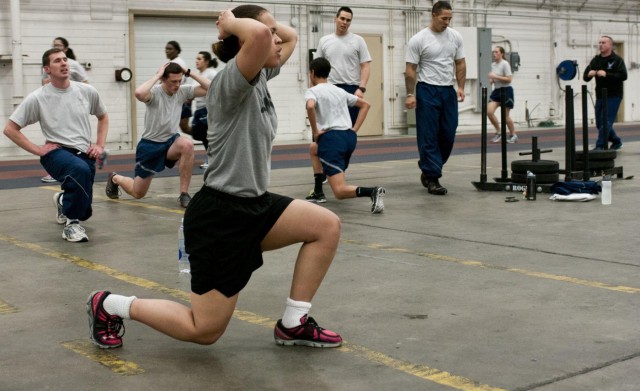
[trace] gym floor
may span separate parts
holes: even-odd
[[[90,291],[99,289],[146,298],[161,298],[188,303],[190,281],[176,270],[177,232],[183,211],[177,204],[178,178],[174,169],[155,179],[146,198],[110,200],[103,194],[107,171],[125,172],[133,167],[132,155],[114,155],[103,172],[99,172],[94,189],[94,216],[84,224],[90,239],[89,243],[66,243],[54,218],[53,197],[57,184],[42,185],[38,178],[44,174],[36,160],[0,161],[0,254],[0,390],[68,389],[121,390],[173,389],[260,390],[308,389],[315,390],[637,390],[640,383],[640,247],[638,233],[640,183],[631,178],[640,167],[640,125],[618,125],[618,130],[625,143],[615,163],[624,169],[624,177],[613,180],[613,203],[551,201],[548,194],[538,194],[537,201],[525,201],[520,193],[477,191],[471,183],[480,179],[479,135],[460,136],[440,182],[450,191],[445,197],[429,195],[420,184],[414,138],[361,140],[346,177],[351,184],[386,187],[385,213],[371,216],[368,199],[335,200],[326,184],[327,207],[342,219],[342,237],[337,256],[313,304],[311,315],[323,326],[341,333],[346,343],[336,350],[277,346],[273,340],[273,325],[283,312],[298,246],[266,253],[264,263],[241,294],[235,314],[224,336],[212,347],[176,341],[133,321],[125,321],[124,347],[112,350],[99,350],[89,342],[85,302]],[[271,191],[303,199],[311,187],[312,177],[304,145],[286,145],[275,148]],[[565,167],[562,129],[521,130],[519,144],[508,145],[508,160],[527,159],[517,154],[530,148],[530,136],[538,136],[539,148],[554,148],[541,158],[555,160]],[[488,178],[501,176],[500,146],[489,144]],[[201,171],[196,165],[191,188],[192,195],[202,185]],[[506,196],[516,196],[519,202],[505,203]]]

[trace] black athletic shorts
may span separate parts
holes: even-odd
[[[261,242],[277,221],[286,208],[293,200],[288,197],[267,192],[259,197],[248,198],[231,195],[203,186],[190,202],[184,217],[185,246],[190,258],[191,270],[191,288],[194,293],[201,295],[214,289],[231,298],[245,287],[254,271],[263,265]]]

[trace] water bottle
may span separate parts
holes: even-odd
[[[96,165],[98,169],[102,169],[106,163],[108,158],[110,154],[110,151],[107,149],[103,149],[103,151],[101,155],[96,159]]]
[[[536,176],[531,171],[527,171],[526,184],[526,193],[525,198],[528,200],[536,200],[537,187],[536,180]]]
[[[178,232],[178,267],[180,273],[190,273],[190,269],[189,254],[187,253],[185,248],[184,229],[183,223],[184,219],[181,219],[181,223]]]
[[[610,205],[612,202],[612,184],[610,175],[605,175],[602,180],[601,185],[602,189],[601,196],[601,201],[603,205]]]

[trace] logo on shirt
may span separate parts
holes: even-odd
[[[608,62],[608,68],[606,69],[611,70],[613,68],[614,64],[614,62]]]
[[[269,92],[267,92],[265,96],[262,99],[261,113],[266,113],[271,114],[271,110],[274,109],[274,106],[271,99]]]

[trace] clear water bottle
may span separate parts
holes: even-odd
[[[184,228],[184,219],[182,219],[178,232],[178,267],[180,273],[190,273],[190,268],[189,255],[186,251],[185,247]]]
[[[601,185],[602,189],[601,196],[601,200],[603,205],[610,205],[612,202],[612,184],[610,175],[605,175],[602,180]]]
[[[537,186],[536,179],[536,175],[531,172],[532,171],[527,171],[526,184],[526,189],[525,198],[528,200],[536,200]]]

